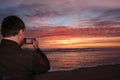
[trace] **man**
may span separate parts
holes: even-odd
[[[50,68],[50,65],[48,60],[45,54],[43,54],[41,50],[40,50],[36,41],[34,39],[33,46],[34,46],[36,50],[35,51],[31,51],[27,50],[21,48],[21,45],[23,41],[24,37],[24,33],[25,27],[24,23],[19,17],[15,16],[7,16],[3,21],[1,25],[1,33],[3,37],[0,44],[0,74],[1,78],[0,79],[7,80],[32,80],[34,76],[34,75],[43,73],[47,72]]]

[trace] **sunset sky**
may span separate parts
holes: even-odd
[[[39,46],[42,48],[77,48],[96,47],[120,47],[120,0],[0,0],[0,25],[3,18],[9,15],[16,15],[20,17],[25,23],[27,28],[26,29],[26,37],[34,37],[38,39],[39,41]]]

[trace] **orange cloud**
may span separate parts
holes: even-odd
[[[43,40],[39,38],[39,44],[41,48],[81,48],[96,47],[120,47],[120,37],[101,37],[91,38],[85,37],[87,38],[76,38],[62,39],[55,39],[53,40],[49,39]]]

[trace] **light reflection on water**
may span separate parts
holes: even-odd
[[[64,51],[66,52],[45,52],[48,54],[46,54],[48,57],[50,61],[51,67],[51,71],[56,70],[65,70],[77,68],[84,67],[89,67],[93,66],[110,64],[120,63],[120,50],[116,50],[118,51],[114,50],[113,51],[111,50],[112,51],[106,50],[102,50],[104,51],[81,51],[77,52],[79,51],[71,52],[67,51],[69,52]]]

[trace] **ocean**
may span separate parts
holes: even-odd
[[[43,51],[47,56],[50,61],[51,69],[50,71],[55,71],[66,70],[70,70],[79,68],[88,67],[93,67],[101,65],[117,64],[120,64],[120,48],[116,47],[118,48],[82,48],[78,49],[80,48],[70,49],[61,49],[45,50]]]

